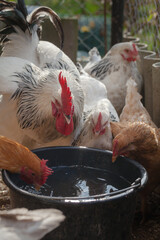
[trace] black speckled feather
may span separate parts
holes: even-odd
[[[94,76],[100,80],[103,80],[105,76],[111,74],[111,73],[113,70],[113,66],[114,66],[112,62],[109,62],[111,61],[107,58],[105,58],[101,60],[91,68],[91,75]]]
[[[25,32],[27,28],[31,35],[31,33],[34,26],[37,25],[37,33],[39,37],[40,35],[40,27],[43,19],[47,16],[49,17],[52,23],[55,27],[57,31],[60,38],[60,44],[61,48],[63,47],[64,37],[63,29],[61,23],[61,21],[58,15],[51,9],[47,7],[40,7],[33,11],[29,16],[30,16],[27,21],[27,19],[28,15],[26,6],[25,5],[24,0],[18,0],[18,2],[17,3],[4,1],[5,0],[0,0],[0,21],[4,22],[6,25],[5,27],[1,29],[1,34],[5,34],[6,40],[8,35],[12,33],[16,31],[15,30],[14,26],[18,26],[23,32]]]

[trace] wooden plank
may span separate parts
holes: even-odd
[[[155,124],[159,127],[160,127],[160,63],[159,63],[152,65],[152,79],[153,95],[153,120]]]
[[[64,32],[64,44],[63,51],[71,58],[74,63],[76,63],[77,54],[78,46],[78,22],[77,18],[69,18],[65,19],[61,19]],[[45,40],[55,44],[55,45],[59,47],[60,46],[59,42],[59,38],[58,34],[55,29],[51,22],[49,20],[45,20],[45,21],[42,26],[42,40]]]

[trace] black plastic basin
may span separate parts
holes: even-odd
[[[123,240],[130,239],[131,233],[131,228],[135,212],[137,192],[143,187],[147,180],[147,175],[146,171],[141,165],[136,162],[124,157],[119,157],[115,163],[111,163],[112,152],[108,151],[82,147],[50,147],[46,148],[37,149],[33,151],[41,158],[48,159],[48,166],[54,168],[53,176],[49,177],[46,184],[50,187],[45,193],[45,186],[37,193],[31,189],[20,179],[18,174],[13,174],[7,171],[3,170],[3,179],[6,184],[10,188],[11,204],[13,208],[20,207],[25,207],[29,209],[46,208],[56,208],[61,210],[67,219],[56,229],[47,235],[42,239],[49,240]],[[53,186],[53,192],[51,186]]]

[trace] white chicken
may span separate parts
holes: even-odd
[[[8,239],[17,240],[39,240],[49,232],[53,230],[59,226],[62,221],[64,221],[65,217],[64,216],[60,210],[52,209],[45,209],[29,210],[25,208],[16,208],[16,209],[0,211],[0,216],[1,240],[10,240]]]
[[[128,79],[132,76],[135,80],[137,84],[139,92],[141,90],[142,86],[142,77],[139,72],[136,63],[137,58],[138,60],[138,49],[135,44],[136,43],[129,42],[125,42],[123,43],[119,43],[113,46],[107,54],[99,61],[89,68],[85,69],[85,71],[93,77],[94,77],[103,83],[104,83],[107,89],[107,94],[109,99],[112,103],[119,115],[120,115],[121,112],[125,104],[126,88],[126,83]]]
[[[97,48],[95,47],[94,47],[88,52],[89,56],[89,62],[85,65],[84,69],[87,73],[87,70],[91,68],[95,63],[101,60],[101,56]]]
[[[84,96],[82,88],[79,83],[75,80],[75,76],[71,71],[46,68],[42,70],[28,61],[20,58],[10,57],[0,57],[0,94],[3,94],[2,100],[0,104],[0,133],[5,136],[25,145],[29,148],[36,148],[35,142],[43,145],[51,143],[51,145],[71,145],[71,136],[78,125],[81,126],[82,122],[82,117],[84,102]]]
[[[44,6],[37,8],[32,12],[28,15],[26,7],[23,0],[17,0],[17,3],[0,0],[0,20],[6,24],[5,28],[1,29],[0,34],[3,34],[3,38],[1,42],[2,47],[2,56],[9,56],[22,58],[30,61],[41,68],[48,67],[52,67],[60,69],[72,70],[76,77],[80,75],[75,65],[72,61],[66,54],[53,44],[47,41],[40,41],[39,37],[41,30],[41,22],[47,15],[51,21],[56,28],[60,37],[61,41],[61,47],[63,46],[64,36],[62,27],[60,19],[56,13],[51,9]]]
[[[84,110],[83,117],[84,122],[82,128],[78,128],[75,132],[75,136],[72,145],[84,146],[112,150],[112,136],[110,124],[110,121],[119,121],[117,113],[115,109],[107,97],[107,92],[104,84],[93,78],[85,74],[81,74],[80,78],[82,87],[84,92]]]
[[[0,20],[4,22],[7,26],[1,32],[3,35],[2,43],[3,47],[2,52],[2,56],[0,59],[1,64],[0,89],[0,94],[4,94],[0,104],[0,133],[12,139],[21,143],[29,148],[53,145],[70,145],[70,136],[76,127],[76,124],[81,125],[81,118],[83,110],[83,92],[79,83],[79,73],[76,67],[69,57],[53,44],[46,41],[39,41],[39,35],[42,18],[47,15],[58,30],[61,40],[61,45],[63,45],[63,32],[59,18],[55,12],[47,7],[40,7],[27,16],[27,11],[23,0],[18,0],[17,3],[0,0]],[[62,70],[62,77],[66,77],[66,89],[63,91],[66,92],[64,99],[68,100],[62,100],[62,88],[58,79]],[[63,105],[68,110],[62,111]]]

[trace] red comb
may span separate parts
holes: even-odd
[[[72,104],[72,100],[70,88],[67,86],[67,82],[65,77],[62,76],[62,72],[60,72],[59,77],[59,82],[61,86],[62,90],[61,95],[62,105],[63,111],[64,111],[66,115],[70,115],[71,114]]]
[[[52,169],[46,166],[46,164],[48,160],[46,160],[42,159],[40,164],[41,166],[42,176],[41,180],[40,185],[43,185],[46,181],[49,175],[51,175],[53,173]]]
[[[102,120],[102,115],[100,111],[98,118],[97,124],[96,124],[94,129],[95,131],[96,132],[100,131],[102,126],[101,122]]]

